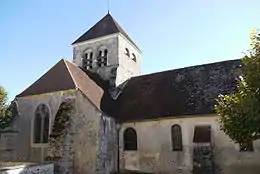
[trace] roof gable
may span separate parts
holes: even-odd
[[[18,95],[17,96],[17,97],[21,97],[39,94],[47,93],[51,92],[60,91],[71,89],[75,89],[77,87],[76,86],[69,72],[64,60],[62,59],[47,72],[35,82],[25,90]]]
[[[98,22],[86,32],[82,35],[76,40],[72,43],[72,45],[78,43],[86,41],[92,39],[108,35],[116,33],[120,33],[130,41],[134,46],[138,48],[137,46],[126,33],[122,28],[115,20],[110,14],[108,14],[105,16]]]
[[[97,85],[86,73],[77,66],[74,64],[70,62],[65,60],[65,62],[71,74],[71,76],[73,79],[76,87],[82,91],[94,104],[96,106],[100,109],[101,107],[101,101],[103,97],[104,92],[102,88]]]
[[[84,93],[96,107],[100,109],[104,91],[82,70],[77,66],[74,64],[66,60],[62,59],[47,72],[35,82],[25,90],[16,97],[23,97],[33,95],[48,93],[73,89],[78,89]]]

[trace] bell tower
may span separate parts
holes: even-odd
[[[140,60],[141,52],[137,45],[133,42],[130,38],[109,13],[104,17],[92,27],[75,41],[72,43],[73,49],[73,62],[85,70],[94,73],[98,74],[104,81],[109,81],[111,87],[115,87],[119,85],[131,77],[140,75]]]

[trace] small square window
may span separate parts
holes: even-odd
[[[194,132],[194,136],[193,141],[195,143],[210,143],[211,141],[211,126],[209,125],[205,125],[201,126],[195,126]]]

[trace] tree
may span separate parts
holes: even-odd
[[[7,94],[5,90],[1,85],[0,88],[0,115],[4,115],[4,113],[6,109],[7,98]]]
[[[239,143],[242,148],[246,148],[251,142],[260,138],[260,35],[257,29],[252,31],[251,35],[251,50],[249,50],[248,54],[243,57],[241,67],[238,71],[239,78],[237,80],[237,89],[234,93],[226,95],[219,95],[217,99],[216,98],[217,103],[215,107],[216,112],[221,116],[219,120],[221,129],[236,143]]]
[[[8,105],[7,100],[8,102],[7,93],[4,88],[0,86],[0,130],[3,129],[4,129],[10,125],[14,118],[18,113],[17,106],[15,101],[12,101],[11,104]]]

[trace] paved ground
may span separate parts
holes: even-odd
[[[153,174],[151,173],[146,173],[138,171],[124,171],[117,173],[112,173],[115,174]]]

